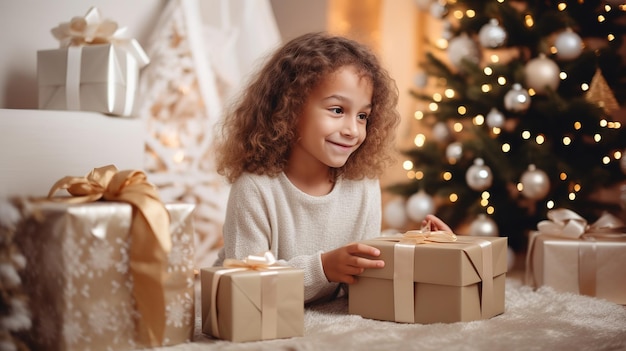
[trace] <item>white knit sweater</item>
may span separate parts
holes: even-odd
[[[283,264],[304,269],[304,283],[305,303],[333,294],[339,284],[328,282],[322,267],[321,254],[353,242],[379,236],[381,232],[381,191],[378,179],[353,180],[339,179],[330,193],[323,196],[311,196],[301,191],[291,183],[284,173],[276,177],[261,176],[245,173],[235,181],[231,187],[223,229],[224,247],[220,250],[215,266],[221,266],[225,258],[243,259],[249,255],[255,255],[270,250]]]

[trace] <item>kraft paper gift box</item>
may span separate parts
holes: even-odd
[[[126,28],[118,28],[116,23],[108,20],[102,20],[97,8],[91,8],[84,18],[73,18],[71,22],[61,24],[52,30],[53,35],[60,41],[61,49],[41,50],[37,52],[38,109],[57,110],[72,110],[89,111],[121,116],[132,116],[136,96],[140,69],[149,63],[149,59],[136,40],[122,37]]]
[[[133,210],[130,204],[118,202],[97,202],[82,204],[72,204],[49,202],[25,202],[21,205],[29,215],[24,218],[15,237],[16,243],[28,259],[22,282],[28,296],[33,325],[28,340],[31,349],[48,350],[129,350],[146,347],[141,341],[136,339],[136,319],[139,318],[132,292],[135,285],[130,273],[129,251],[132,240],[129,230]],[[165,325],[163,345],[172,345],[189,341],[193,335],[194,321],[193,224],[192,219],[194,204],[165,204],[171,219],[170,226],[172,248],[169,253],[165,281]]]
[[[410,323],[446,323],[487,319],[504,312],[504,298],[505,278],[507,267],[507,237],[483,237],[455,236],[449,232],[444,235],[453,235],[455,241],[447,242],[427,242],[417,243],[406,242],[406,234],[411,236],[419,230],[390,237],[382,237],[360,242],[380,249],[381,254],[378,258],[384,260],[386,267],[379,269],[367,269],[357,277],[357,282],[349,285],[348,305],[349,313],[372,319]]]
[[[621,220],[609,214],[604,215],[591,225],[576,213],[566,209],[558,209],[547,212],[550,220],[542,221],[538,224],[538,230],[531,232],[526,261],[526,283],[535,288],[547,286],[561,292],[568,292],[601,298],[619,304],[626,305],[626,275],[623,270],[626,265],[626,231]]]
[[[276,266],[266,268],[252,268],[246,264],[228,267],[227,260],[224,267],[210,267],[201,269],[201,288],[202,332],[216,338],[238,342],[254,341],[302,336],[304,332],[304,293],[303,270],[290,267]]]

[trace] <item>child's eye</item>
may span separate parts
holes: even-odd
[[[364,113],[361,113],[360,115],[359,113],[357,117],[361,120],[366,120],[368,119],[368,115]]]
[[[328,109],[332,112],[336,114],[343,114],[343,109],[340,107],[331,107],[333,108]]]

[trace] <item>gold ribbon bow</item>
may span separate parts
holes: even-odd
[[[624,228],[624,224],[621,220],[610,213],[606,212],[592,224],[588,224],[586,220],[575,212],[568,209],[562,208],[548,211],[547,216],[549,220],[540,221],[536,227],[541,234],[545,234],[575,239],[594,237],[599,238],[601,237],[614,236],[604,233],[609,231],[614,233]]]
[[[135,170],[118,171],[115,166],[110,165],[94,169],[84,177],[67,176],[57,181],[52,187],[48,195],[49,200],[70,203],[83,203],[101,200],[126,202],[133,206],[133,214],[130,231],[132,242],[130,250],[130,270],[134,280],[133,295],[141,318],[138,323],[138,332],[140,340],[151,346],[158,346],[162,344],[165,326],[165,279],[167,271],[168,257],[172,245],[169,231],[170,217],[154,186],[148,182],[145,173]],[[56,192],[65,188],[73,197],[52,197]]]
[[[210,312],[210,320],[211,332],[213,336],[220,338],[220,335],[217,318],[217,291],[220,278],[225,274],[241,271],[252,270],[260,272],[261,276],[261,339],[264,340],[276,338],[277,334],[277,327],[278,315],[277,308],[278,304],[277,297],[277,269],[284,269],[289,267],[275,265],[277,261],[274,255],[269,250],[262,255],[250,255],[246,258],[242,260],[232,259],[225,259],[223,265],[226,269],[218,271],[214,274],[211,289],[211,299],[213,307]]]
[[[149,59],[147,55],[136,40],[125,36],[127,29],[126,27],[119,27],[117,23],[107,19],[103,19],[99,11],[96,7],[91,7],[84,17],[73,17],[70,22],[61,23],[56,27],[51,30],[52,35],[60,42],[60,47],[64,48],[72,46],[79,46],[103,44],[111,43],[111,44],[122,47],[134,56],[141,68],[149,63]]]

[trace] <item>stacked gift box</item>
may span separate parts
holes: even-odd
[[[548,211],[548,219],[538,223],[538,229],[530,234],[526,265],[526,283],[534,288],[548,286],[558,291],[587,295],[626,305],[626,274],[622,273],[626,265],[626,229],[621,220],[611,214],[605,213],[594,223],[588,224],[586,220],[571,210],[562,208]]]

